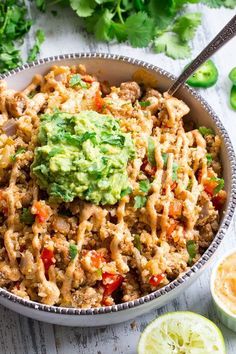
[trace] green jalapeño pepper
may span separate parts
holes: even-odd
[[[229,75],[229,79],[232,81],[233,85],[236,85],[236,67],[235,67],[230,71]]]
[[[230,103],[233,109],[236,110],[236,85],[233,85],[231,89],[230,96]]]
[[[207,88],[212,86],[217,82],[218,76],[218,71],[215,65],[212,60],[208,60],[198,68],[195,72],[187,81],[187,83],[191,86],[196,87]]]

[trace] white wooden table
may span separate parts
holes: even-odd
[[[227,354],[236,354],[236,334],[227,329],[218,323],[212,304],[209,288],[210,267],[204,273],[199,280],[175,300],[161,309],[152,312],[135,320],[135,327],[132,321],[107,327],[91,329],[56,326],[35,321],[19,315],[0,306],[0,354],[109,354],[113,353],[122,354],[134,354],[140,334],[148,323],[157,316],[165,312],[181,310],[190,310],[207,316],[221,327],[227,344]],[[72,11],[64,9],[58,12],[58,16],[54,17],[49,13],[47,18],[32,11],[32,16],[36,21],[35,29],[39,27],[44,28],[47,38],[41,52],[41,57],[65,53],[90,51],[116,53],[138,58],[157,65],[177,75],[188,61],[175,61],[162,55],[156,55],[145,49],[134,49],[126,45],[109,45],[96,42],[82,30],[79,21]],[[214,59],[219,69],[220,76],[216,87],[201,92],[202,94],[213,107],[222,120],[230,135],[236,148],[236,113],[229,108],[228,102],[230,83],[227,77],[231,68],[236,65],[235,55],[236,51],[236,38],[215,55]],[[203,26],[199,29],[193,44],[193,55],[196,55],[234,14],[236,10],[213,10],[196,4],[191,8],[203,11]],[[236,224],[234,221],[218,253],[217,258],[227,250],[236,247]],[[25,48],[29,48],[33,43],[32,37],[28,37],[25,44]]]

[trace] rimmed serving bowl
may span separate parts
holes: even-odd
[[[205,100],[195,91],[184,84],[176,96],[184,100],[190,108],[189,117],[199,126],[204,125],[211,128],[219,134],[222,140],[221,157],[226,190],[228,195],[226,204],[221,216],[220,227],[213,241],[203,255],[189,270],[167,285],[160,289],[138,299],[120,304],[105,307],[84,309],[49,306],[24,299],[11,293],[4,288],[0,288],[0,304],[26,316],[39,320],[52,323],[71,326],[99,326],[117,323],[131,319],[155,308],[161,307],[176,297],[194,282],[201,273],[210,263],[226,233],[233,215],[236,204],[236,166],[234,150],[228,134],[220,120]],[[35,74],[46,74],[52,65],[73,65],[84,64],[88,72],[94,74],[102,81],[107,80],[111,85],[134,79],[148,85],[155,86],[163,93],[176,78],[169,73],[151,64],[138,60],[118,55],[95,53],[80,53],[55,56],[39,60],[30,64],[26,64],[8,73],[0,75],[0,79],[5,79],[11,89],[21,90],[27,86]]]

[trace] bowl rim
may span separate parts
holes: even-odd
[[[223,239],[232,219],[236,205],[236,159],[232,143],[227,132],[219,118],[211,107],[200,94],[186,84],[182,85],[207,112],[210,116],[219,130],[224,141],[227,153],[230,163],[230,168],[232,184],[232,188],[227,208],[220,227],[212,242],[208,248],[198,261],[187,271],[167,285],[149,294],[134,300],[119,304],[108,306],[93,308],[69,308],[43,304],[22,298],[12,293],[5,289],[0,287],[0,296],[10,301],[31,309],[54,314],[67,315],[98,315],[116,312],[138,307],[169,293],[173,290],[179,288],[180,285],[184,283],[205,265],[214,254]],[[38,67],[51,62],[74,59],[97,59],[119,61],[134,65],[157,72],[173,81],[177,78],[167,71],[147,62],[130,57],[117,54],[88,52],[82,52],[80,53],[74,53],[52,56],[40,59],[30,63],[27,63],[8,72],[0,75],[0,79],[5,79],[18,73],[33,67]]]
[[[230,311],[229,309],[222,301],[216,293],[215,288],[215,282],[217,273],[217,269],[218,271],[220,265],[229,257],[234,254],[236,258],[236,247],[234,247],[234,248],[227,252],[222,255],[217,261],[212,270],[210,278],[210,289],[212,297],[215,303],[221,311],[222,311],[228,316],[236,322],[236,312],[235,314]]]

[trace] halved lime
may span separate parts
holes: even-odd
[[[141,354],[226,354],[224,339],[220,330],[213,322],[202,316],[191,312],[179,312],[170,313],[160,316],[148,325],[142,334],[138,346],[138,353]]]

